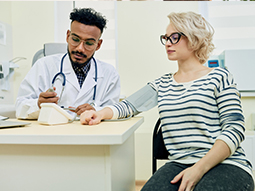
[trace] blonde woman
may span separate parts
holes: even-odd
[[[226,69],[220,68],[209,68],[203,65],[206,61],[214,48],[212,41],[214,31],[211,25],[200,15],[193,12],[185,13],[172,13],[169,15],[170,23],[167,27],[166,34],[160,36],[161,41],[165,48],[169,60],[177,60],[178,64],[178,71],[175,73],[168,73],[149,83],[143,88],[125,100],[113,106],[107,107],[100,111],[87,111],[82,114],[80,119],[82,124],[87,124],[91,125],[100,123],[102,119],[110,119],[125,118],[129,116],[133,116],[154,106],[158,106],[162,127],[162,132],[165,145],[169,153],[169,161],[154,174],[148,181],[142,189],[142,191],[254,191],[254,185],[251,164],[247,158],[240,144],[244,139],[244,118],[241,107],[240,96],[235,84],[232,76]],[[148,99],[154,104],[148,107]]]

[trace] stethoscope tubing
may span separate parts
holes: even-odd
[[[97,71],[97,65],[96,61],[94,57],[92,57],[93,60],[95,64],[95,79],[96,85],[94,87],[93,100],[94,103],[95,101],[96,93],[97,79],[98,75],[97,77],[98,74],[97,73],[98,69]]]
[[[59,72],[53,77],[52,84],[52,88],[53,88],[55,81],[56,80],[58,76],[62,76],[63,77],[62,88],[61,93],[59,99],[59,103],[61,98],[62,98],[62,94],[64,90],[66,83],[66,77],[64,73],[63,72],[63,63],[65,56],[66,58],[67,53],[65,53],[61,60],[60,71],[61,72]],[[97,63],[94,57],[92,57],[93,60],[95,64],[95,82],[97,83],[97,79],[98,77],[97,70],[98,72],[97,67]],[[96,88],[97,84],[94,86],[93,100],[91,104],[91,105],[95,106],[96,90]]]
[[[56,79],[59,75],[62,75],[63,79],[62,86],[65,86],[66,80],[65,74],[63,72],[63,61],[67,54],[67,53],[62,57],[61,61],[60,72],[58,73],[53,77],[52,84],[53,85]]]

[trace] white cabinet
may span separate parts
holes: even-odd
[[[255,136],[253,131],[251,131],[247,133],[245,139],[241,144],[242,147],[245,151],[247,158],[249,159],[253,166],[253,170],[255,170],[255,144],[254,146],[255,142]]]

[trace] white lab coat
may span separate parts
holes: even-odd
[[[87,103],[91,103],[93,100],[94,86],[97,85],[96,90],[95,105],[96,111],[107,105],[111,105],[119,101],[120,89],[120,81],[119,76],[115,68],[111,65],[98,60],[96,60],[97,64],[97,76],[98,74],[97,83],[95,80],[95,64],[93,60],[91,60],[91,66],[86,78],[81,88],[80,87],[77,77],[73,69],[68,55],[64,58],[63,65],[63,72],[66,77],[66,85],[61,99],[59,103],[60,106],[68,107],[70,106],[75,107]],[[40,110],[37,104],[39,94],[48,90],[52,85],[52,79],[60,70],[61,60],[64,54],[56,54],[39,59],[33,66],[21,83],[20,86],[16,102],[16,117],[26,119],[37,119],[39,115]],[[62,87],[62,81],[57,80],[54,84],[59,97]]]

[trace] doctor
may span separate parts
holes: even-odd
[[[65,108],[74,108],[73,112],[79,115],[86,110],[99,110],[104,106],[113,104],[119,101],[120,87],[120,81],[118,73],[113,66],[93,58],[95,51],[99,50],[103,41],[101,38],[104,28],[106,28],[106,19],[99,13],[89,8],[87,9],[75,9],[70,13],[71,25],[70,30],[67,31],[66,40],[68,44],[67,50],[67,54],[58,54],[45,57],[38,60],[31,69],[21,83],[16,102],[16,117],[26,119],[37,119],[39,115],[41,103],[55,103]],[[58,75],[53,84],[51,83],[54,76],[61,71],[61,66],[64,75]],[[62,96],[60,97],[63,85],[64,80],[65,84]],[[53,87],[54,91],[49,90]],[[63,78],[65,75],[65,81]]]

